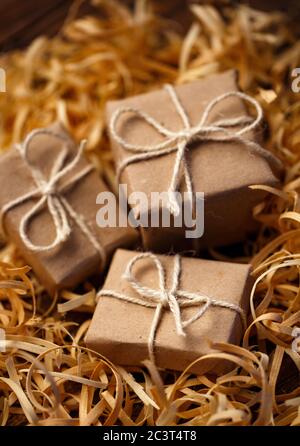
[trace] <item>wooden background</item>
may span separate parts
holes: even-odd
[[[0,0],[0,51],[2,52],[17,47],[21,47],[28,44],[33,38],[41,34],[53,35],[59,30],[65,19],[68,11],[74,0]],[[171,17],[188,26],[190,18],[188,8],[188,3],[201,3],[228,4],[231,0],[152,0],[153,6],[160,13],[165,16]],[[300,0],[244,0],[244,2],[259,8],[268,9],[280,9],[289,12],[291,16],[295,17],[295,14],[299,14],[300,8]],[[83,1],[76,15],[82,15],[88,13],[96,14],[97,10],[89,5],[89,1]],[[130,3],[134,3],[134,0],[121,0]]]

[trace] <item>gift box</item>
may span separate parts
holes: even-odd
[[[0,160],[0,203],[2,227],[9,240],[15,243],[23,257],[32,267],[40,281],[52,293],[59,288],[72,288],[91,275],[104,269],[112,253],[119,247],[129,247],[137,241],[137,232],[131,228],[108,228],[98,227],[96,220],[96,213],[102,207],[96,204],[96,197],[101,192],[108,191],[107,187],[98,174],[82,153],[83,145],[77,146],[62,126],[57,123],[46,129],[37,129],[30,133],[24,141],[4,154]]]
[[[253,207],[265,197],[266,193],[260,190],[248,188],[256,183],[274,187],[278,186],[281,167],[280,162],[271,153],[260,146],[263,137],[262,118],[262,111],[258,103],[250,97],[239,92],[236,71],[230,70],[201,80],[173,87],[167,86],[161,90],[107,103],[107,126],[116,164],[119,182],[126,186],[128,196],[134,192],[143,192],[147,199],[147,207],[142,201],[133,204],[135,216],[142,222],[150,218],[151,211],[161,217],[157,228],[147,224],[141,224],[140,229],[145,249],[159,252],[189,250],[199,250],[207,247],[226,245],[241,241],[257,228],[252,216]],[[204,193],[204,233],[199,232],[196,238],[187,237],[185,224],[175,225],[174,199],[173,194],[179,192],[189,191],[195,196],[196,191]],[[170,198],[167,204],[152,205],[151,192],[167,192]],[[171,223],[169,227],[163,227],[161,215],[166,208],[171,209]],[[255,115],[251,119],[250,114],[254,105]],[[183,205],[177,209],[177,214],[184,209]],[[199,206],[198,218],[203,214]]]
[[[215,352],[210,342],[227,342],[236,344],[240,342],[242,328],[245,323],[252,281],[250,265],[221,262],[186,257],[157,255],[150,253],[140,253],[118,249],[114,256],[102,290],[98,294],[98,303],[85,340],[88,347],[102,354],[117,364],[135,366],[150,358],[158,367],[183,371],[190,363],[198,358]],[[225,361],[212,357],[195,363],[192,370],[198,373],[210,372],[218,374],[230,369],[230,364]]]

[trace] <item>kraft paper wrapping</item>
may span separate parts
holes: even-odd
[[[154,314],[155,308],[147,308],[133,303],[122,301],[112,297],[100,296],[90,327],[86,337],[86,343],[88,347],[99,352],[116,364],[127,365],[140,365],[142,361],[148,358],[148,337]],[[236,344],[240,342],[242,329],[242,323],[239,314],[226,308],[212,307],[207,310],[205,314],[186,329],[186,337],[179,336],[176,331],[173,315],[169,310],[164,310],[161,322],[156,334],[154,348],[157,365],[163,368],[178,370],[182,370],[199,357],[214,352],[210,346],[209,341],[216,342],[227,342]],[[247,312],[250,292],[252,281],[250,265],[237,264],[182,257],[179,289],[191,292],[203,293],[212,297],[237,304]],[[137,253],[133,251],[119,249],[114,255],[103,289],[116,291],[134,297],[139,296],[122,276],[128,263]],[[149,259],[144,259],[134,266],[134,274],[140,283],[153,289],[158,289],[158,276],[157,271]],[[201,362],[192,369],[196,372],[201,373],[210,372],[216,374],[223,373],[230,368],[230,364],[223,361],[213,359]],[[174,257],[170,256],[158,255],[165,269],[168,287],[170,286]],[[199,307],[182,308],[183,320],[191,317]]]

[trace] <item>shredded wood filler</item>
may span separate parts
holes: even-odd
[[[249,425],[300,425],[300,356],[295,328],[300,326],[300,226],[299,198],[300,180],[300,96],[292,91],[291,71],[300,65],[300,54],[297,32],[283,14],[254,11],[244,6],[217,8],[198,5],[191,6],[194,21],[184,37],[176,24],[153,15],[147,1],[136,0],[133,13],[119,1],[94,1],[100,12],[99,16],[68,20],[59,35],[51,39],[41,36],[26,49],[5,54],[0,63],[7,73],[7,92],[0,94],[1,119],[0,146],[2,151],[19,142],[34,128],[45,127],[58,118],[79,142],[88,135],[86,152],[98,170],[104,173],[111,185],[115,184],[111,155],[104,131],[103,109],[106,101],[156,89],[165,83],[181,83],[231,68],[238,68],[241,88],[261,104],[268,121],[267,148],[282,161],[286,169],[283,189],[268,188],[269,197],[254,209],[254,214],[261,227],[256,239],[245,243],[242,252],[234,257],[215,250],[210,251],[213,258],[252,263],[256,280],[251,297],[251,312],[241,347],[225,344],[213,345],[219,351],[212,356],[233,362],[234,370],[216,380],[208,376],[196,376],[189,373],[164,372],[160,376],[149,362],[144,368],[120,368],[84,347],[83,341],[95,303],[95,290],[91,283],[84,283],[80,294],[62,292],[52,301],[11,245],[3,244],[0,255],[0,327],[5,330],[5,341],[1,340],[0,367],[0,425],[7,425]]]

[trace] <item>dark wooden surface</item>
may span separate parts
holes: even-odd
[[[67,16],[69,9],[74,0],[0,0],[0,51],[2,52],[18,47],[23,47],[36,37],[42,34],[53,35],[59,30]],[[208,3],[217,5],[241,2],[236,0],[149,0],[156,12],[177,22],[178,26],[181,27],[183,32],[187,29],[192,19],[189,9],[190,3]],[[272,10],[276,9],[286,11],[294,18],[300,10],[300,0],[242,0],[242,2],[250,5],[259,8],[267,10]],[[97,9],[90,6],[89,0],[83,1],[78,11],[78,15],[82,15],[88,13],[97,13]],[[120,0],[121,3],[134,4],[134,0]]]
[[[42,34],[53,35],[58,32],[67,16],[71,5],[73,4],[73,0],[0,0],[0,51],[6,51],[18,47],[23,47],[36,37]],[[187,0],[150,0],[153,4],[154,8],[158,13],[171,18],[182,23],[187,22],[186,17],[192,17],[189,13]],[[89,14],[97,14],[99,10],[95,7],[91,6],[90,2],[87,0],[82,2],[76,14],[78,16]],[[134,5],[134,0],[120,0],[120,3],[125,3],[130,5]]]
[[[267,11],[276,10],[292,14],[296,13],[300,11],[300,0],[187,0],[189,4],[198,3],[205,3],[219,5],[237,4],[242,3],[254,8],[263,10]]]
[[[43,33],[52,34],[56,32],[62,24],[72,0],[19,0],[0,0],[0,39],[1,51],[5,51],[13,47],[17,47],[25,45],[31,41],[35,37]]]

